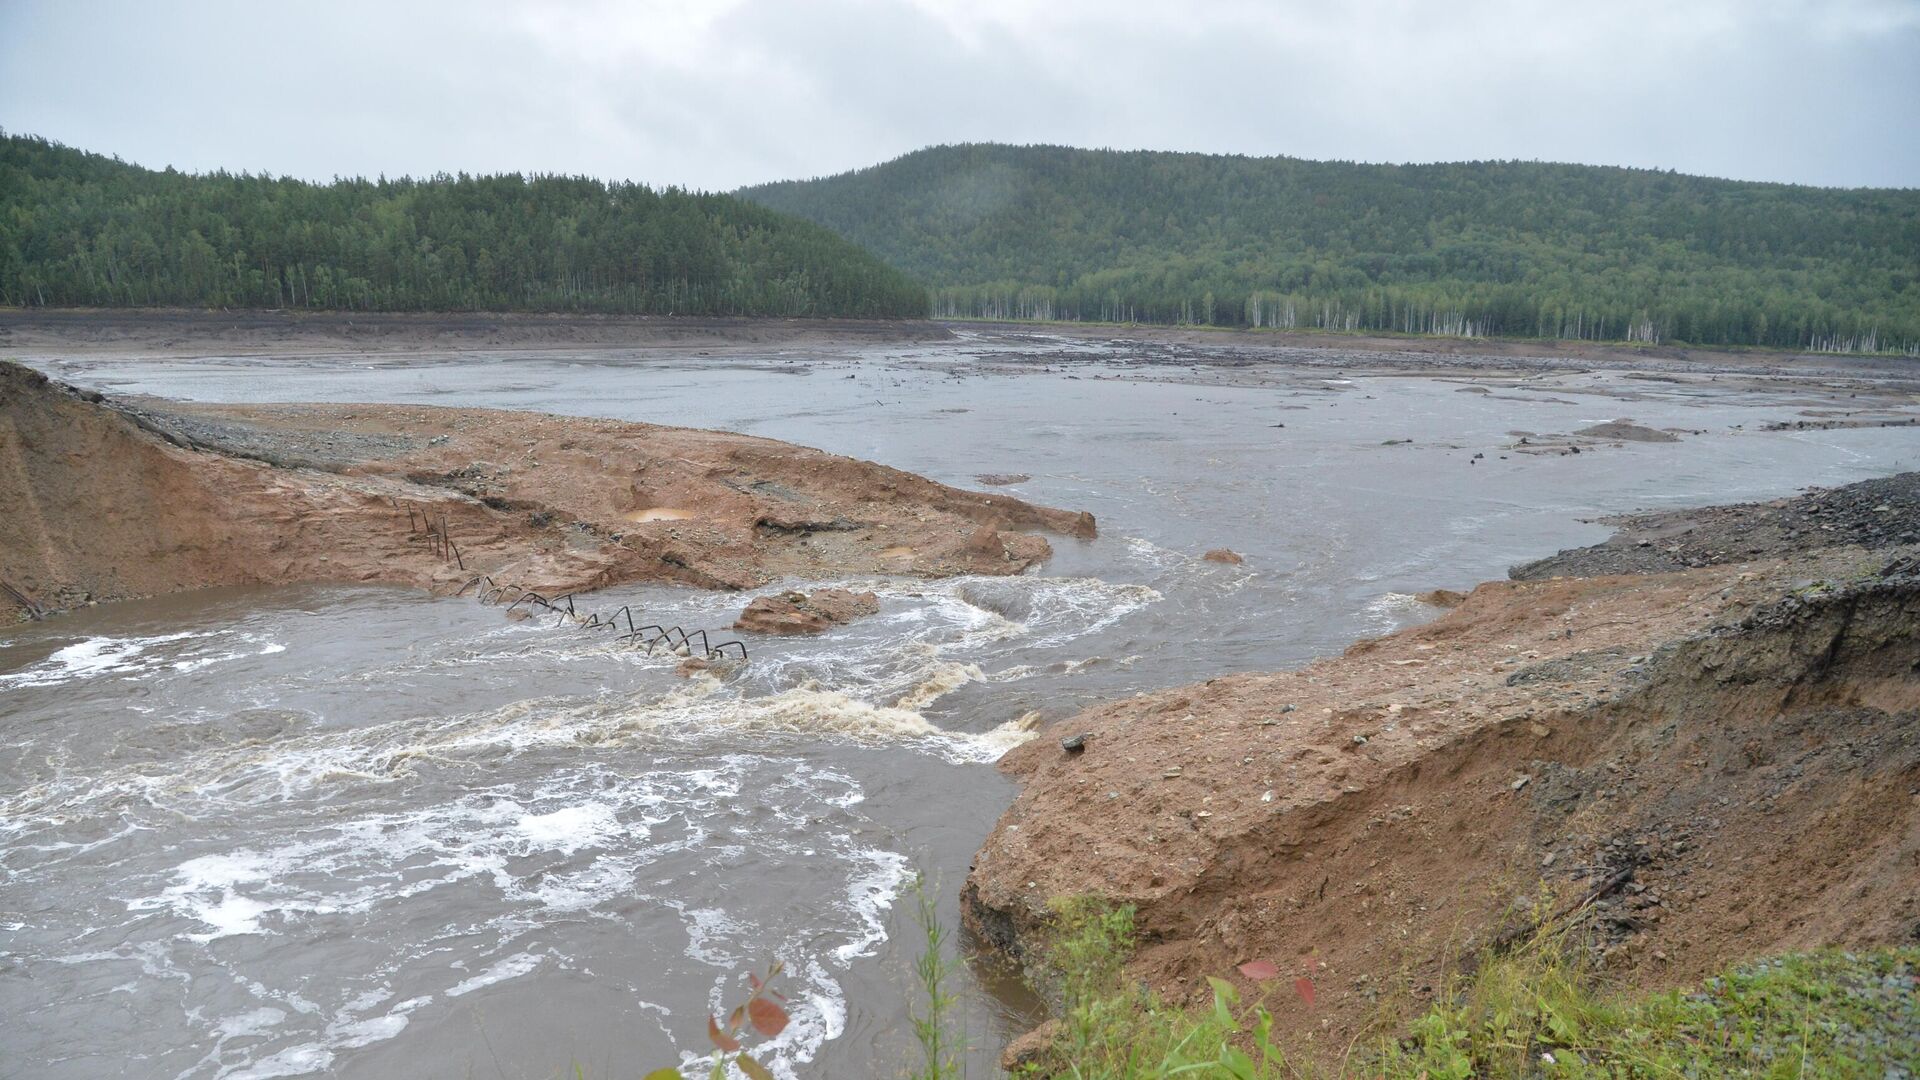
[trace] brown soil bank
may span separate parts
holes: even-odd
[[[1276,1014],[1291,1033],[1335,1057],[1371,1021],[1424,1004],[1446,967],[1525,925],[1514,913],[1588,903],[1609,964],[1631,983],[1656,986],[1691,980],[1748,954],[1821,945],[1894,942],[1920,937],[1920,562],[1912,545],[1854,546],[1846,533],[1815,529],[1790,552],[1669,572],[1486,583],[1440,621],[1368,642],[1295,673],[1229,677],[1097,707],[1054,727],[1054,736],[1091,735],[1075,754],[1050,737],[1022,746],[1004,761],[1026,786],[978,855],[963,895],[967,920],[985,941],[1017,956],[1042,934],[1048,897],[1089,893],[1136,905],[1144,943],[1133,969],[1173,998],[1205,997],[1204,976],[1229,976],[1251,959],[1278,965]],[[1884,518],[1885,490],[1855,487],[1821,496]],[[1312,1008],[1291,993],[1302,975],[1318,989]]]
[[[878,572],[923,575],[1017,572],[1049,556],[1049,544],[1027,528],[1091,537],[1092,516],[1042,508],[1011,497],[962,491],[898,470],[770,440],[723,433],[500,411],[366,405],[237,407],[147,403],[138,408],[56,383],[29,369],[0,362],[0,578],[6,603],[27,611],[214,585],[314,581],[381,582],[427,587],[455,584],[477,573],[543,591],[599,587],[640,579],[742,589],[780,578]]]

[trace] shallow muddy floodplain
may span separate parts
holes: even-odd
[[[208,402],[359,401],[498,407],[732,430],[809,445],[1098,517],[1098,540],[1052,537],[1054,560],[1023,577],[833,581],[880,595],[880,613],[813,638],[751,639],[752,662],[726,678],[676,675],[673,662],[543,618],[515,622],[471,599],[339,585],[217,590],[110,605],[0,630],[0,1073],[38,1077],[508,1076],[632,1076],[703,1052],[706,1016],[744,997],[745,972],[779,959],[795,1022],[761,1054],[784,1076],[900,1076],[916,1051],[905,1021],[916,932],[901,890],[923,872],[949,921],[970,857],[1014,792],[991,763],[1035,727],[1098,701],[1238,671],[1283,669],[1435,615],[1412,595],[1504,576],[1507,566],[1607,536],[1606,514],[1771,497],[1920,467],[1920,433],[1914,384],[1896,369],[1861,376],[1451,357],[1443,361],[1353,352],[1255,355],[965,328],[945,342],[206,356],[33,352],[14,357],[83,388]],[[1032,1025],[1034,1004],[990,968],[967,971],[965,1019],[981,1076],[1006,1037]],[[636,585],[590,598],[684,627],[725,628],[753,595]],[[652,507],[647,520],[679,520],[697,507]],[[1224,547],[1244,562],[1202,559]]]

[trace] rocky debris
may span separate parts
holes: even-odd
[[[0,361],[0,578],[43,609],[216,585],[311,581],[380,582],[448,589],[479,572],[548,593],[651,580],[735,590],[786,578],[815,579],[870,573],[940,576],[1017,573],[1047,559],[1052,547],[1034,529],[1090,539],[1097,530],[1092,516],[1037,506],[1007,495],[960,490],[884,466],[756,437],[605,420],[486,410],[367,404],[225,405],[144,400],[131,405],[55,382],[30,369]],[[425,538],[429,520],[451,543]]]
[[[828,588],[807,593],[795,591],[757,598],[750,603],[733,625],[735,630],[778,635],[817,634],[855,619],[878,613],[879,599],[874,593]]]
[[[1061,1023],[1057,1020],[1049,1020],[1032,1030],[1016,1038],[1002,1051],[999,1061],[1001,1069],[1009,1074],[1018,1075],[1026,1068],[1038,1064],[1061,1034]]]
[[[1244,563],[1244,557],[1231,549],[1220,548],[1207,551],[1202,557],[1205,561],[1222,564],[1239,565]]]
[[[1795,430],[1826,430],[1893,427],[1920,426],[1920,418],[1905,416],[1885,416],[1881,417],[1858,417],[1843,419],[1784,421],[1763,424],[1760,430],[1769,432]]]
[[[965,549],[968,553],[989,559],[1009,557],[1006,539],[999,530],[990,525],[983,525],[970,535],[965,545]]]
[[[708,673],[717,678],[724,678],[736,673],[744,668],[745,660],[726,653],[711,653],[704,655],[690,655],[681,660],[674,670],[677,675],[690,679],[702,674]]]
[[[1655,573],[1773,558],[1792,558],[1833,548],[1856,547],[1872,551],[1892,546],[1920,544],[1920,472],[1910,472],[1831,489],[1816,489],[1791,499],[1637,515],[1612,520],[1619,530],[1604,543],[1568,551],[1511,569],[1510,577],[1519,580],[1632,573]]]
[[[144,398],[117,404],[121,412],[138,425],[178,445],[262,462],[287,469],[339,470],[373,458],[397,458],[421,445],[421,441],[403,434],[291,428],[251,422],[239,418],[168,411],[168,401]]]
[[[1577,429],[1575,434],[1601,440],[1644,442],[1654,443],[1679,441],[1678,436],[1670,432],[1646,427],[1626,418]]]

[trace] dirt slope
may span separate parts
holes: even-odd
[[[1135,970],[1173,997],[1205,994],[1205,979],[1259,958],[1279,965],[1279,1021],[1332,1057],[1371,1021],[1421,1005],[1449,959],[1469,955],[1523,922],[1516,912],[1574,903],[1600,890],[1591,912],[1609,963],[1633,983],[1674,984],[1754,953],[1837,942],[1886,942],[1920,935],[1920,579],[1911,547],[1867,551],[1840,538],[1786,557],[1655,574],[1487,583],[1438,622],[1369,642],[1295,673],[1237,676],[1097,707],[1053,727],[1052,736],[1092,734],[1077,755],[1047,737],[1018,748],[1004,763],[1025,781],[1022,794],[980,851],[964,892],[968,922],[985,941],[1016,955],[1038,937],[1047,897],[1091,892],[1136,905],[1146,941]],[[1314,979],[1318,1002],[1309,1009],[1291,991],[1296,976]]]
[[[598,587],[645,578],[742,589],[787,576],[820,577],[869,572],[917,574],[1014,573],[1049,556],[1049,543],[1025,528],[1091,537],[1092,517],[1035,506],[1007,496],[966,492],[886,467],[769,440],[721,433],[519,413],[389,406],[133,407],[66,387],[23,367],[0,362],[0,581],[42,609],[212,585],[309,581],[376,581],[426,587],[454,584],[478,572],[543,591]]]

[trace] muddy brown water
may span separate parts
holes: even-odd
[[[1914,429],[1760,432],[1821,399],[1804,383],[1647,382],[1615,372],[1472,380],[1268,370],[1254,387],[1128,364],[1125,347],[1050,343],[1074,362],[1022,363],[987,337],[946,344],[675,357],[618,351],[31,361],[51,374],[101,390],[219,401],[380,401],[504,407],[720,428],[788,439],[974,486],[976,474],[1027,474],[1020,496],[1098,515],[1099,540],[1056,539],[1053,563],[1019,579],[853,581],[883,595],[881,614],[813,640],[756,641],[747,671],[726,682],[681,680],[668,665],[586,633],[402,590],[335,586],[215,591],[115,605],[0,632],[0,1074],[63,1077],[487,1076],[634,1075],[703,1051],[705,1015],[742,994],[744,970],[781,959],[796,1021],[765,1053],[783,1076],[902,1075],[915,1052],[905,1021],[916,934],[900,889],[916,870],[930,875],[948,920],[970,856],[1014,791],[990,764],[1030,719],[1063,717],[1084,704],[1233,671],[1284,668],[1430,616],[1409,594],[1497,577],[1512,563],[1604,537],[1597,513],[1774,496],[1916,467]],[[988,1075],[998,1044],[1033,1020],[1032,1003],[982,969],[963,975],[974,1072]],[[1509,431],[1564,432],[1619,418],[1704,434],[1547,457],[1508,453]],[[725,627],[747,597],[634,586],[595,599],[689,627]],[[1223,545],[1246,555],[1242,566],[1200,560]]]

